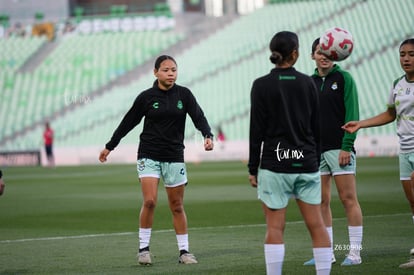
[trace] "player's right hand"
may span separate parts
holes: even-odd
[[[101,163],[102,161],[102,163],[107,161],[107,156],[108,156],[110,152],[109,150],[105,148],[106,149],[104,149],[100,152],[99,159]]]
[[[358,121],[351,121],[347,123],[341,127],[344,130],[349,133],[353,133],[359,130],[361,127]]]

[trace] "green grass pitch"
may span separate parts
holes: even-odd
[[[265,232],[264,217],[255,190],[249,186],[246,164],[241,162],[205,162],[187,165],[189,184],[186,189],[185,206],[189,223],[190,248],[200,262],[196,265],[179,265],[177,261],[178,251],[164,189],[161,183],[151,242],[151,251],[155,257],[153,267],[140,266],[136,263],[138,216],[142,199],[134,165],[117,165],[105,164],[93,166],[45,168],[39,167],[3,168],[6,191],[0,199],[0,274],[265,274],[263,242]],[[359,200],[364,214],[364,238],[362,250],[363,265],[341,268],[340,263],[344,258],[347,251],[339,249],[348,245],[346,220],[344,210],[333,187],[332,206],[334,218],[334,244],[338,248],[335,252],[338,263],[332,266],[332,274],[412,274],[413,270],[402,270],[397,267],[409,259],[409,250],[414,247],[414,226],[408,203],[403,193],[398,174],[398,159],[394,157],[358,159],[357,183]],[[285,238],[286,250],[284,268],[284,274],[314,274],[314,267],[302,266],[312,255],[310,238],[295,203],[292,199],[288,206]]]

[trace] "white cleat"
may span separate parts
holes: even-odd
[[[144,252],[139,252],[137,255],[137,260],[140,265],[152,265],[151,253],[148,251],[142,251]]]
[[[186,264],[196,264],[199,262],[196,259],[196,258],[193,254],[189,253],[186,253],[182,254],[179,258],[179,263]]]

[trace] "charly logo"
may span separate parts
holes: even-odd
[[[158,109],[159,107],[159,103],[158,102],[154,102],[152,106],[154,109]]]
[[[139,171],[143,171],[145,168],[145,162],[146,161],[142,160],[140,161],[139,161],[138,165],[138,169]]]
[[[177,103],[177,108],[181,110],[183,108],[183,104],[181,100],[180,99]]]
[[[292,149],[280,148],[280,142],[279,142],[276,149],[275,150],[277,157],[278,161],[280,161],[286,159],[293,159],[297,160],[305,158],[304,157],[304,155],[303,150]]]
[[[331,89],[333,90],[337,90],[338,89],[338,85],[337,82],[335,82],[331,85]]]

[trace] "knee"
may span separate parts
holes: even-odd
[[[180,214],[184,213],[184,209],[183,205],[180,200],[175,200],[177,201],[172,201],[170,204],[170,208],[173,214]]]
[[[151,210],[155,208],[156,207],[156,203],[154,199],[148,199],[144,201],[143,206],[146,208]]]
[[[184,213],[184,209],[181,205],[180,207],[175,207],[171,209],[174,215],[179,215]]]
[[[349,209],[353,208],[354,207],[359,207],[359,204],[357,199],[356,196],[350,195],[349,195],[342,198],[341,199],[342,205],[343,203],[344,208]]]
[[[330,207],[330,199],[331,198],[322,196],[321,203],[321,207],[324,208]]]

